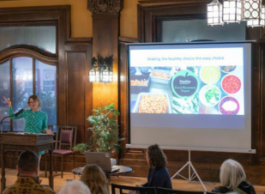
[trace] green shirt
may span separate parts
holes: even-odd
[[[31,133],[44,133],[47,128],[48,130],[47,123],[47,114],[41,111],[24,110],[23,112],[16,117],[14,116],[10,117],[10,118],[15,120],[16,119],[24,118],[25,122],[24,128],[24,132]],[[9,116],[14,115],[13,109],[10,107],[9,106],[8,112]],[[43,155],[46,152],[42,151],[39,154]]]
[[[47,124],[47,114],[41,111],[24,110],[23,112],[16,117],[15,116],[9,117],[12,119],[17,119],[24,118],[25,121],[24,132],[33,133],[41,133],[45,132],[46,129],[48,129]],[[8,112],[9,116],[10,116],[14,114],[13,110],[10,106]]]

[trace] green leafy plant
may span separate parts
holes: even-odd
[[[114,108],[114,103],[111,104],[103,107],[103,108],[99,107],[97,110],[93,110],[93,115],[89,116],[87,120],[90,121],[88,122],[94,126],[87,129],[92,132],[92,135],[90,136],[89,143],[83,143],[79,144],[74,147],[74,151],[78,151],[82,153],[86,151],[101,152],[108,152],[112,155],[116,152],[118,153],[120,149],[121,148],[119,143],[125,139],[123,138],[119,138],[119,130],[117,122],[117,116],[120,114],[119,111]]]

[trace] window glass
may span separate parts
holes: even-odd
[[[227,41],[246,40],[246,22],[241,22],[240,24],[236,23],[226,24],[223,26],[208,26],[205,19],[196,19],[192,20],[182,20],[162,21],[162,42],[183,42],[197,40],[204,40]]]
[[[36,95],[38,95],[41,101],[42,107],[41,105],[41,110],[45,112],[48,116],[48,125],[52,125],[53,126],[53,130],[56,131],[57,112],[56,109],[56,66],[49,65],[36,60]]]
[[[13,94],[12,103],[13,111],[16,112],[23,108],[27,108],[27,101],[29,97],[33,94],[33,68],[32,70],[33,59],[28,57],[16,57],[18,58],[13,58],[12,63],[13,61],[13,67],[12,71],[13,71],[13,80],[12,88]],[[24,129],[24,119],[20,119],[16,120],[13,120],[13,131],[23,131]]]
[[[3,62],[5,63],[0,64],[0,121],[6,116],[8,115],[8,106],[4,100],[3,97],[4,95],[6,98],[10,98],[10,61]],[[10,121],[9,119],[5,119],[3,123],[3,130],[10,130]]]
[[[39,47],[39,48],[51,53],[56,53],[56,26],[14,26],[10,27],[0,27],[0,51],[11,46],[24,44]]]

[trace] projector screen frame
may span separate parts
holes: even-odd
[[[251,45],[251,54],[250,63],[251,61],[250,67],[251,71],[250,75],[251,83],[251,89],[250,87],[251,93],[251,111],[251,134],[250,138],[251,144],[251,149],[241,149],[213,148],[202,147],[172,146],[161,146],[162,149],[169,150],[176,150],[197,151],[222,152],[231,153],[239,153],[256,154],[256,149],[252,149],[253,147],[253,140],[252,142],[253,134],[253,118],[252,120],[253,113],[252,115],[253,107],[252,109],[253,101],[253,69],[254,59],[253,54],[254,48],[253,44],[257,42],[254,40],[247,40],[245,41],[220,41],[192,42],[170,43],[130,43],[124,44],[127,46],[128,66],[128,86],[127,84],[128,90],[128,138],[126,146],[126,148],[146,149],[149,145],[135,145],[131,144],[131,113],[130,80],[130,46],[153,46],[160,45],[158,46],[179,45],[190,45],[223,44],[231,44],[250,43]]]
[[[216,152],[233,153],[243,153],[252,154],[256,154],[256,149],[234,149],[216,148],[198,147],[187,147],[169,146],[159,146],[164,150],[171,150],[188,151],[193,151],[191,152],[198,151]],[[126,148],[144,149],[147,149],[149,145],[140,145],[126,144]]]

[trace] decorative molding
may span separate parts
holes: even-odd
[[[87,2],[87,6],[88,10],[89,10],[94,14],[119,14],[123,7],[123,0],[88,0]]]
[[[78,37],[73,37],[75,38],[71,37],[69,38],[68,38],[66,43],[64,44],[72,43],[77,44],[88,43],[86,44],[92,43],[92,37],[82,37],[84,38]]]
[[[3,53],[5,53],[10,50],[21,49],[31,50],[32,51],[36,53],[40,53],[39,54],[44,56],[45,57],[55,58],[58,57],[57,54],[51,53],[40,48],[36,46],[30,45],[22,44],[20,45],[14,45],[6,48],[0,51],[0,56]]]
[[[170,5],[175,4],[181,4],[181,5],[185,4],[202,3],[208,3],[211,1],[207,0],[147,0],[149,1],[143,0],[139,0],[138,3],[142,5],[152,6],[153,5],[172,4]]]
[[[139,43],[139,40],[137,38],[125,37],[120,36],[119,38],[119,42],[122,43]]]
[[[52,54],[46,54],[45,56],[43,52],[37,52],[37,49],[32,49],[24,47],[10,47],[10,48],[3,50],[0,54],[0,63],[2,63],[8,60],[10,60],[10,58],[20,57],[24,56],[33,58],[38,60],[44,63],[52,65],[58,65],[58,60],[57,56]]]

